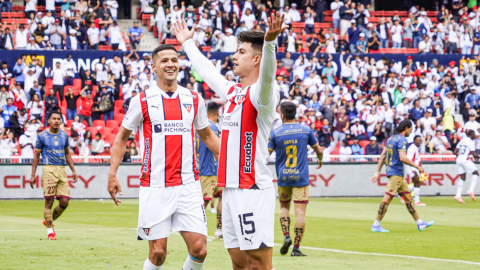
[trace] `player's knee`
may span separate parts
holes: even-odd
[[[69,204],[69,200],[62,200],[61,199],[60,204],[63,209],[66,209],[67,208]]]
[[[162,265],[164,262],[166,258],[167,252],[161,247],[152,247],[150,251],[150,259],[153,264],[158,265]]]
[[[201,241],[197,241],[197,243],[192,247],[190,251],[190,255],[196,259],[200,260],[204,260],[206,258],[207,254],[207,249],[206,245],[202,242]]]

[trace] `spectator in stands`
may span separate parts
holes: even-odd
[[[64,91],[65,80],[67,76],[65,71],[61,66],[61,62],[57,62],[56,64],[56,68],[51,71],[50,75],[52,79],[54,94],[55,96],[58,92],[61,101],[63,101]]]
[[[128,153],[129,152],[131,156],[138,156],[139,154],[139,149],[136,145],[135,141],[132,140],[129,145],[128,149]]]
[[[316,16],[316,22],[323,23],[324,21],[325,13],[328,9],[326,0],[318,0],[314,2],[314,9]]]
[[[392,48],[401,48],[402,46],[402,26],[399,22],[401,21],[399,20],[394,20],[394,24],[390,29],[390,33],[392,36]]]
[[[233,30],[229,28],[225,31],[226,33],[222,40],[223,46],[223,52],[232,53],[236,52],[238,47],[237,37],[233,36]]]
[[[126,99],[124,95],[124,97],[125,103],[124,101],[123,107],[125,111],[125,113],[128,111],[131,100],[131,99],[137,95],[137,90],[133,89],[131,92],[131,96],[127,98]]]
[[[389,39],[389,35],[390,23],[386,23],[384,17],[379,18],[379,22],[376,27],[376,31],[379,38],[380,38],[381,44],[381,48],[388,48]]]
[[[36,13],[37,5],[37,0],[25,0],[25,12],[26,18],[30,18],[30,14],[34,14]]]
[[[443,155],[448,154],[452,154],[453,152],[446,149],[450,146],[449,145],[447,138],[444,136],[443,135],[441,130],[437,130],[436,132],[436,136],[432,138],[431,142],[433,146],[433,148],[438,154]]]
[[[365,134],[365,129],[363,125],[361,124],[359,118],[355,118],[353,121],[353,124],[351,128],[350,133],[353,137],[358,139],[359,140],[366,140],[367,138]]]
[[[254,26],[254,24],[256,20],[255,16],[252,13],[250,9],[247,9],[245,15],[242,16],[240,21],[245,23],[245,27],[249,30],[252,30]]]
[[[65,71],[66,75],[65,80],[65,85],[73,85],[73,80],[75,77],[76,72],[77,74],[77,67],[75,62],[72,58],[72,56],[71,54],[67,54],[66,59],[65,58],[62,62],[61,68]],[[62,99],[63,101],[63,97],[61,97]]]
[[[352,155],[364,155],[364,149],[358,144],[359,142],[358,138],[354,138],[353,140],[353,144],[349,147],[351,148]],[[357,161],[358,161],[362,160],[359,158],[354,159]]]
[[[442,40],[436,36],[438,35],[433,35],[432,38],[432,43],[431,41],[432,46],[432,50],[433,50],[438,54],[444,54],[444,47],[443,40]]]
[[[297,9],[297,5],[296,3],[292,3],[289,11],[288,12],[289,15],[293,23],[294,22],[300,22],[302,19],[300,13]]]
[[[304,18],[306,29],[306,33],[309,34],[314,33],[315,14],[313,10],[309,7],[307,7],[304,13]]]
[[[14,128],[13,124],[10,123],[10,117],[17,111],[17,107],[13,105],[13,98],[9,97],[7,99],[7,104],[2,106],[0,109],[0,116],[2,117],[4,124],[4,128],[6,129],[5,133],[7,133],[9,131],[13,132],[14,131],[13,128]]]
[[[66,97],[65,96],[67,103],[67,120],[74,120],[77,115],[77,99],[81,96],[78,94],[74,94],[72,89],[71,86],[68,90]]]
[[[59,109],[59,101],[57,97],[53,88],[52,87],[49,91],[49,96],[48,94],[45,98],[45,119],[48,119],[51,113],[57,110],[58,107]],[[45,126],[49,127],[48,126],[48,122],[49,121],[45,122]]]
[[[140,44],[141,39],[143,36],[143,30],[140,26],[139,28],[139,22],[136,20],[135,19],[133,27],[130,27],[127,34],[129,36],[130,40],[131,48],[133,49],[137,49],[137,47],[136,46]]]
[[[365,154],[368,155],[381,155],[382,151],[382,150],[378,144],[377,143],[377,138],[374,136],[373,135],[370,139],[370,143],[365,147]]]
[[[24,134],[20,136],[19,140],[19,144],[21,149],[21,157],[24,158],[30,158],[30,159],[23,160],[23,162],[31,162],[31,157],[32,159],[33,158],[33,154],[35,146],[34,147],[36,136],[35,131],[31,130],[27,130]],[[32,1],[34,0],[29,0]]]
[[[42,18],[41,23],[43,25],[44,29],[49,29],[50,27],[51,26],[55,24],[55,19],[52,13],[52,11],[48,10],[46,14],[48,14]]]
[[[367,41],[365,39],[365,34],[360,32],[358,41],[356,43],[356,50],[360,53],[368,53]]]
[[[368,49],[370,52],[374,51],[378,51],[381,45],[381,43],[378,37],[376,32],[372,32],[372,38],[371,36],[368,40]]]
[[[91,150],[91,154],[95,156],[103,153],[104,151],[105,144],[104,140],[101,139],[101,134],[98,132],[97,132],[93,141],[92,139]]]
[[[13,98],[13,105],[20,110],[25,107],[27,102],[27,98],[22,86],[23,85],[19,83],[12,79],[12,83],[10,85],[9,90],[11,94],[10,96]]]
[[[355,6],[351,2],[351,0],[346,0],[344,1],[344,5],[340,7],[339,11],[340,17],[340,36],[343,37],[346,35],[348,30],[351,26],[351,22],[355,13],[355,9],[351,6]]]
[[[0,49],[5,49],[12,50],[13,48],[13,40],[12,36],[10,32],[10,28],[8,26],[6,29],[5,27],[5,32],[3,35],[0,30],[0,35],[2,38],[1,37]]]
[[[340,143],[339,154],[341,156],[339,159],[340,162],[346,162],[350,161],[350,158],[348,157],[344,157],[347,156],[352,155],[352,150],[349,145],[348,141],[344,140],[343,139]],[[336,142],[335,143],[336,145]]]
[[[11,132],[4,128],[0,128],[0,156],[4,157],[8,157],[12,155],[12,149],[16,150],[17,146],[13,132]],[[10,161],[11,160],[6,160],[4,161],[2,160],[3,163],[9,163]]]
[[[54,25],[49,27],[50,42],[55,49],[57,50],[61,50],[62,48],[63,35],[65,34],[65,33],[62,26],[60,26],[60,20],[58,19],[56,19]]]
[[[92,23],[87,31],[88,38],[90,49],[91,50],[98,50],[98,48],[100,40],[100,30],[96,27],[94,23]]]
[[[0,2],[0,12],[11,12],[11,7],[12,5],[10,0],[4,0]]]
[[[27,47],[27,36],[29,32],[27,27],[27,29],[26,30],[24,25],[18,25],[18,21],[16,25],[17,27],[17,29],[15,35],[16,40],[15,41],[15,46],[17,50],[25,50]],[[36,40],[32,37],[29,38],[32,39],[35,41]]]
[[[36,43],[35,38],[31,37],[29,39],[29,43],[27,44],[25,49],[28,50],[41,50],[40,45]]]
[[[80,49],[79,43],[76,35],[77,33],[78,32],[74,29],[70,29],[69,32],[69,36],[66,37],[66,49],[75,51]]]
[[[462,54],[471,54],[473,46],[473,38],[470,33],[469,28],[470,27],[464,27],[464,31],[463,32],[460,36],[459,45],[461,49]]]
[[[93,125],[92,116],[92,111],[93,103],[92,96],[91,92],[86,92],[83,88],[80,93],[82,97],[82,104],[80,114],[79,114],[81,122],[83,123],[83,121],[87,121],[88,126],[90,127]]]

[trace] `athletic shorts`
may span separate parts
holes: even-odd
[[[216,186],[217,182],[217,176],[200,176],[201,186],[202,186],[203,200],[205,201],[209,201],[213,199],[211,198],[218,197],[221,192],[222,188]]]
[[[278,191],[279,199],[280,203],[289,203],[292,199],[293,196],[294,203],[308,203],[309,201],[309,186],[298,187],[286,186],[278,186]]]
[[[207,221],[203,204],[203,200],[199,180],[191,183],[183,185],[170,187],[140,187],[139,194],[139,212],[137,234],[137,240],[155,240],[169,237],[171,230],[175,232],[180,231],[193,232],[208,236],[207,227]]]
[[[389,181],[387,185],[387,188],[385,193],[393,197],[394,197],[397,192],[400,195],[406,194],[411,192],[409,191],[408,185],[403,176],[393,175],[389,177]]]
[[[224,245],[226,249],[239,248],[242,250],[253,250],[265,247],[273,247],[274,243],[275,192],[274,187],[263,189],[250,189],[228,188],[223,188],[222,216]]]
[[[69,184],[66,171],[65,166],[44,165],[42,168],[42,184],[44,191],[44,198],[53,198],[56,196],[57,200],[62,197],[70,198],[69,188]]]
[[[463,174],[467,173],[471,174],[476,171],[477,171],[477,168],[473,161],[469,160],[463,160],[465,161],[457,160],[456,165],[457,163],[458,174]]]
[[[406,166],[405,170],[407,175],[411,178],[409,179],[411,179],[416,176],[420,177],[420,173],[419,170],[410,166]]]

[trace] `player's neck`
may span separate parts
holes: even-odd
[[[59,131],[58,127],[57,129],[56,129],[52,127],[50,127],[49,130],[49,132],[53,134],[57,134]]]
[[[288,120],[284,121],[284,124],[294,124],[297,122],[294,120]]]
[[[177,81],[171,82],[159,80],[157,83],[157,86],[162,90],[165,92],[175,92],[177,89]]]
[[[243,90],[244,89],[254,84],[258,81],[259,75],[259,71],[257,70],[250,72],[247,76],[243,77],[240,78],[240,82],[242,86]]]
[[[208,119],[214,123],[217,123],[218,119],[218,116],[210,116],[209,114]]]

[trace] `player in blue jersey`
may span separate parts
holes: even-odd
[[[68,164],[72,172],[73,183],[77,182],[77,177],[73,162],[69,152],[68,143],[68,136],[65,131],[59,130],[62,120],[62,115],[58,112],[54,112],[48,117],[49,128],[40,134],[37,138],[35,149],[35,153],[32,166],[32,172],[30,186],[33,188],[36,182],[36,170],[39,162],[40,154],[42,158],[42,184],[44,191],[45,204],[44,211],[44,219],[43,223],[47,228],[48,240],[56,240],[56,235],[53,229],[53,221],[60,217],[67,207],[69,203],[70,196],[69,189],[69,184],[65,167]],[[52,208],[55,197],[59,200],[59,203],[52,212]]]
[[[309,199],[309,177],[307,148],[309,144],[317,154],[318,162],[317,170],[322,166],[323,150],[318,144],[317,140],[312,130],[308,127],[295,122],[296,104],[289,102],[281,103],[281,116],[284,124],[272,132],[270,137],[268,146],[270,154],[275,151],[276,155],[275,168],[276,166],[279,199],[281,207],[280,212],[280,221],[284,237],[284,242],[280,252],[283,255],[287,253],[292,241],[289,233],[290,225],[290,219],[289,215],[290,203],[293,197],[296,218],[295,223],[295,230],[294,247],[290,256],[307,256],[300,251],[299,247],[305,231],[305,219],[306,205]]]
[[[199,174],[201,183],[204,203],[205,210],[209,202],[216,197],[218,197],[219,201],[217,205],[217,227],[214,235],[216,239],[223,238],[222,227],[222,188],[217,186],[217,161],[218,157],[215,156],[199,138],[198,134],[196,134],[197,150],[197,158],[198,160],[200,173]],[[210,102],[207,106],[207,113],[209,121],[210,129],[214,132],[217,137],[220,137],[219,128],[214,124],[217,122],[219,114],[219,105],[214,102]]]
[[[374,184],[379,178],[381,169],[384,163],[387,167],[387,176],[389,180],[383,200],[378,211],[377,217],[371,228],[371,232],[390,232],[381,227],[381,221],[386,213],[389,204],[397,192],[401,196],[403,196],[407,208],[410,213],[416,222],[418,228],[421,232],[435,223],[433,221],[425,222],[419,218],[419,216],[412,202],[412,197],[410,193],[409,188],[404,178],[404,164],[408,165],[417,169],[421,173],[424,171],[421,165],[416,165],[413,161],[408,158],[406,153],[407,147],[407,138],[411,133],[413,128],[411,120],[403,120],[397,127],[397,134],[389,138],[379,160],[376,173],[374,175],[371,180]]]

